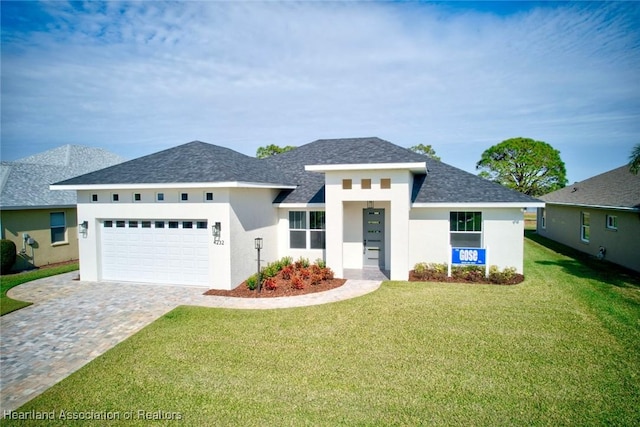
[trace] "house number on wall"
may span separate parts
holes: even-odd
[[[217,240],[213,242],[215,243],[213,244],[218,245],[224,245],[224,241],[222,240]]]

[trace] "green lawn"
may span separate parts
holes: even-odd
[[[78,270],[78,263],[76,263],[62,265],[54,267],[45,267],[35,270],[22,273],[0,276],[0,316],[4,315],[17,310],[28,306],[32,304],[31,302],[26,302],[12,299],[7,296],[7,290],[24,283],[42,278],[60,274],[76,270]]]
[[[153,414],[177,412],[182,420],[167,425],[439,425],[640,425],[640,290],[638,284],[611,274],[604,279],[582,264],[526,239],[525,283],[513,286],[386,282],[378,291],[360,298],[327,305],[286,310],[252,311],[179,307],[24,406],[19,411],[73,411],[87,415],[104,410],[120,417],[122,425],[146,425],[137,411]],[[75,425],[100,425],[103,421],[78,421]],[[6,425],[30,424],[5,420]],[[130,414],[135,422],[123,420]]]

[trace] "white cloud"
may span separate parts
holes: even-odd
[[[633,4],[564,4],[501,15],[432,4],[348,3],[228,3],[192,2],[86,3],[81,6],[55,2],[43,5],[52,17],[46,31],[3,30],[2,71],[2,156],[18,157],[67,142],[105,146],[130,158],[195,139],[232,147],[250,155],[263,144],[298,145],[323,137],[379,136],[404,146],[431,142],[445,161],[471,171],[483,149],[512,136],[525,136],[545,140],[563,152],[578,153],[577,158],[565,158],[571,179],[588,177],[571,170],[602,171],[623,164],[640,130],[640,34],[638,27],[640,7]],[[612,144],[621,154],[611,154]]]

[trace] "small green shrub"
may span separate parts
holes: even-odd
[[[485,278],[485,268],[480,266],[457,266],[452,268],[452,277],[457,280],[469,281],[476,282],[482,282]]]
[[[283,267],[288,266],[293,264],[293,258],[289,256],[284,256],[286,257],[281,258],[281,263]]]
[[[295,267],[298,269],[303,268],[308,268],[310,265],[309,259],[301,256],[295,263]]]
[[[427,277],[427,274],[429,270],[428,264],[426,262],[423,262],[415,264],[414,268],[414,272],[419,279],[423,279]]]
[[[314,266],[315,265],[322,269],[326,268],[326,262],[321,258],[316,259]]]
[[[512,282],[517,276],[517,271],[515,267],[506,267],[501,272],[498,266],[492,265],[489,270],[489,279],[492,283],[501,284],[507,284]]]
[[[13,241],[6,239],[2,239],[0,242],[0,270],[2,274],[8,273],[10,271],[16,260],[17,252],[15,243]]]
[[[258,280],[257,274],[255,274],[251,276],[246,280],[247,287],[251,290],[255,290],[257,286]]]
[[[261,271],[263,279],[270,278],[276,276],[279,272],[281,268],[278,262],[274,262],[269,264],[265,267]]]

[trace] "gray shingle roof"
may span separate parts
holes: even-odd
[[[296,185],[295,189],[283,189],[273,202],[278,203],[325,203],[324,187],[325,181],[323,173],[305,171],[305,165],[338,164],[364,164],[425,162],[429,174],[415,175],[413,188],[412,201],[418,203],[531,203],[539,201],[451,166],[375,137],[366,138],[322,139],[301,146],[291,151],[260,160],[241,154],[230,149],[196,141],[58,183],[62,185],[180,183],[250,182],[287,186]]]
[[[318,140],[291,151],[271,157],[265,160],[284,171],[294,174],[295,181],[300,186],[296,189],[284,191],[275,199],[276,203],[324,203],[324,178],[322,174],[304,171],[304,166],[314,164],[345,164],[358,163],[362,164],[426,162],[428,174],[415,175],[412,194],[412,203],[485,203],[489,202],[504,203],[534,203],[540,201],[529,196],[517,192],[426,156],[419,154],[376,137],[342,139]]]
[[[74,145],[65,145],[57,148],[11,162],[2,162],[0,166],[0,208],[5,209],[24,209],[51,206],[76,206],[76,191],[50,191],[49,185],[59,181],[122,162],[124,158],[103,149]]]
[[[61,185],[122,184],[200,183],[229,182],[245,182],[289,185],[290,184],[284,175],[269,167],[266,162],[242,154],[230,149],[198,141],[188,143],[71,179],[56,183]]]
[[[578,205],[595,206],[602,206],[618,208],[623,208],[640,209],[640,175],[635,175],[629,172],[628,166],[623,166],[612,170],[573,184],[561,189],[540,197],[543,200],[548,203],[574,204]]]

